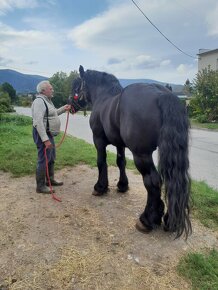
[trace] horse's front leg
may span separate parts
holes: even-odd
[[[128,186],[128,180],[125,169],[126,167],[125,151],[125,147],[117,147],[117,161],[116,159],[117,165],[120,171],[120,175],[119,180],[117,184],[118,190],[120,192],[125,192],[127,191],[129,187]]]
[[[92,194],[96,196],[98,196],[102,195],[108,191],[108,173],[106,160],[107,156],[106,150],[107,142],[104,140],[103,139],[94,137],[94,140],[95,146],[97,150],[97,159],[98,173],[99,173],[97,182],[94,186],[94,190]]]

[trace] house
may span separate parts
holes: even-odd
[[[208,68],[209,65],[211,70],[218,70],[218,48],[213,50],[205,49],[199,49],[198,58],[198,72],[206,68]]]

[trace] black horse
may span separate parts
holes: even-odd
[[[92,111],[90,118],[90,125],[93,132],[93,137],[97,152],[97,163],[99,174],[97,182],[94,186],[94,195],[104,195],[108,189],[108,176],[106,158],[106,145],[113,144],[117,149],[117,165],[120,171],[119,180],[117,184],[118,191],[125,193],[128,189],[128,180],[125,170],[125,147],[129,148],[132,152],[135,164],[143,179],[144,184],[148,194],[146,206],[135,227],[142,232],[148,232],[160,225],[163,217],[165,230],[176,232],[176,238],[184,233],[186,237],[191,233],[191,224],[189,218],[189,208],[190,180],[188,172],[189,165],[188,154],[189,123],[185,108],[178,98],[166,87],[156,84],[133,84],[123,88],[115,76],[102,72],[91,70],[84,71],[84,67],[79,66],[80,77],[74,80],[72,89],[73,97],[72,102],[76,111],[91,103]],[[159,160],[158,173],[152,158],[152,153],[158,146],[159,152]],[[164,216],[164,204],[161,198],[161,188],[163,183],[164,185],[167,209]]]

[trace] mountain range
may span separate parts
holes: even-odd
[[[0,85],[6,82],[12,85],[16,92],[20,94],[35,93],[36,91],[36,87],[39,82],[43,80],[47,80],[49,78],[48,77],[37,75],[33,75],[25,74],[18,72],[14,70],[6,69],[1,69],[0,72]],[[123,87],[125,87],[128,85],[135,83],[157,83],[165,86],[167,84],[165,83],[150,79],[119,79],[120,82]],[[170,85],[174,93],[179,94],[177,95],[182,94],[183,89],[183,85],[171,84]]]
[[[13,86],[17,93],[21,93],[25,94],[27,93],[36,92],[36,87],[39,82],[45,80],[49,79],[48,78],[43,76],[37,75],[33,75],[25,74],[18,72],[14,70],[7,69],[4,69],[0,70],[0,85],[6,82]]]

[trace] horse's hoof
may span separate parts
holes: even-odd
[[[165,232],[169,232],[169,227],[165,225],[164,224],[163,228]]]
[[[104,195],[104,193],[98,192],[95,190],[93,190],[92,195],[96,196],[100,196]]]
[[[127,192],[129,189],[129,187],[125,187],[127,188],[117,188],[117,192],[119,193],[123,193],[123,194],[127,193]]]
[[[143,233],[146,233],[147,234],[151,232],[151,229],[142,224],[143,223],[139,220],[138,219],[135,226],[137,230]]]

